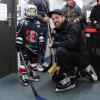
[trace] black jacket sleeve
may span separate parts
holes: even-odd
[[[82,33],[81,32],[80,27],[76,26],[78,25],[74,23],[67,23],[70,25],[65,26],[64,30],[59,33],[60,34],[60,38],[56,41],[56,38],[55,41],[53,45],[53,47],[62,47],[69,50],[72,50],[76,48],[79,42],[79,40],[83,40],[78,38],[80,37]],[[63,25],[63,27],[64,27],[64,26]],[[58,30],[58,32],[59,32],[59,31]],[[58,37],[57,36],[57,38],[58,38]]]
[[[44,19],[43,18],[41,15],[38,14],[34,16],[34,19],[40,22],[43,22]]]
[[[60,42],[54,42],[52,46],[54,48],[60,47],[60,45],[61,47]]]
[[[96,6],[94,6],[91,12],[90,17],[91,22],[94,22],[92,21],[96,20]]]
[[[60,42],[60,46],[66,49],[72,50],[73,49],[77,46],[78,40],[79,34],[78,36],[79,32],[78,29],[79,29],[76,24],[73,24],[69,27],[68,32],[66,29],[65,33],[66,31],[65,35],[66,33],[65,38],[64,40]]]

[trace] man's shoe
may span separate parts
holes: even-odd
[[[68,76],[65,76],[65,78],[61,80],[61,81],[57,83],[55,91],[57,92],[61,92],[66,90],[74,88],[76,85],[76,77],[69,78]]]
[[[94,82],[98,80],[98,77],[94,69],[91,65],[88,65],[86,69],[84,71],[83,69],[82,76],[83,76],[88,79],[92,82]]]
[[[37,73],[37,71],[33,70],[31,70],[30,73],[30,80],[37,82],[39,81],[40,77]]]

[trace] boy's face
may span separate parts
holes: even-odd
[[[28,8],[26,15],[31,17],[36,15],[36,10],[32,8],[30,8],[29,10]]]

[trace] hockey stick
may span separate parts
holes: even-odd
[[[50,52],[50,62],[48,67],[43,70],[43,72],[47,72],[48,70],[52,65],[53,59],[52,59],[53,57],[52,52],[52,48],[49,48]],[[51,39],[51,34],[50,36],[51,33],[49,23],[48,24],[48,34],[49,42],[50,44],[52,40]]]
[[[51,54],[50,58],[51,60],[49,66],[46,68],[45,68],[43,72],[47,72],[47,70],[50,75],[53,71],[54,72],[55,69],[57,65],[56,60],[55,53],[53,48],[49,48],[50,52],[50,56]],[[48,21],[48,30],[49,42],[50,43],[52,44],[53,43],[51,35],[52,34],[50,28],[50,23]]]
[[[57,63],[57,58],[55,54],[55,51],[52,47],[53,53],[53,59],[54,57],[52,64],[48,70],[48,73],[51,74],[55,72],[56,71]]]
[[[29,80],[29,82],[31,86],[34,96],[35,96],[36,100],[46,100],[46,99],[38,94],[34,87],[32,83],[32,80]],[[28,76],[27,66],[24,58],[21,50],[20,51],[19,53],[25,66],[26,72]]]
[[[49,73],[52,73],[56,66],[57,66],[57,63],[55,62],[55,57],[54,56],[55,56],[55,54],[53,48],[49,48],[50,51],[50,63],[49,63],[49,66],[43,70],[43,72],[47,72],[48,71]],[[49,43],[52,43],[52,38],[51,35],[52,33],[51,33],[50,22],[47,23],[48,26],[48,38],[49,38]],[[45,1],[46,7],[47,8],[47,14],[49,12],[49,1],[48,0],[44,0]],[[53,59],[54,58],[54,59]]]
[[[30,47],[26,45],[24,46],[28,49],[34,54],[38,55],[38,53],[37,53],[30,48]]]
[[[49,66],[44,69],[43,72],[47,72],[50,67],[51,67],[52,63],[52,56],[53,58],[52,54],[52,50],[50,49],[49,48],[50,52],[50,61]],[[46,5],[47,10],[46,8],[48,14],[49,10],[49,1],[48,0],[44,0],[44,1]],[[48,33],[49,33],[51,34],[50,25],[49,21],[47,24],[48,26]],[[49,43],[51,40],[51,36],[48,34],[49,39]],[[42,2],[41,1],[41,3],[42,3]]]

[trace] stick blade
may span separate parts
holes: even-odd
[[[37,100],[46,100],[44,97],[38,96],[37,95]]]
[[[51,74],[54,72],[55,72],[55,71],[57,64],[58,63],[54,63],[51,67],[50,69],[49,67],[48,73]]]
[[[52,64],[51,62],[48,67],[47,67],[43,70],[44,74],[46,72],[51,68]]]

